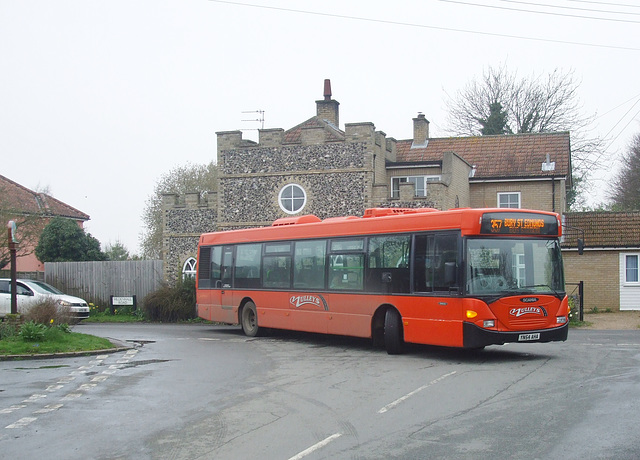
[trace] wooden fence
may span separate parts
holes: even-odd
[[[109,307],[110,296],[136,296],[137,303],[141,304],[146,295],[158,289],[163,284],[163,260],[139,260],[137,261],[78,262],[65,262],[45,263],[45,281],[70,295],[80,297],[99,306]]]

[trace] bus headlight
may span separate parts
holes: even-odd
[[[556,318],[557,325],[558,324],[563,324],[567,322],[567,318],[564,316],[560,316]]]
[[[495,320],[484,320],[483,325],[484,328],[490,328],[495,327]]]

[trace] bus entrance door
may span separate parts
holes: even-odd
[[[233,301],[232,278],[234,251],[234,246],[225,246],[223,249],[221,269],[220,289],[218,292],[220,293],[219,304],[224,318],[223,322],[234,324],[238,323],[237,306],[234,306]]]

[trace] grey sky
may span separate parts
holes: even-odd
[[[443,1],[439,0],[353,1],[249,0],[243,4],[202,0],[0,0],[0,174],[32,189],[48,187],[53,196],[92,216],[85,228],[104,244],[118,240],[137,253],[143,207],[160,175],[184,163],[207,163],[216,157],[216,131],[247,129],[245,137],[256,139],[259,123],[241,121],[258,117],[242,111],[265,110],[265,128],[289,128],[316,114],[314,101],[322,98],[323,79],[331,78],[334,99],[340,102],[340,123],[370,121],[389,136],[404,140],[412,136],[412,118],[422,111],[431,122],[431,136],[445,136],[446,99],[489,66],[503,65],[523,76],[573,69],[581,83],[579,95],[585,114],[596,114],[592,133],[614,139],[607,152],[607,170],[596,172],[591,201],[602,199],[602,192],[631,136],[640,130],[640,87],[637,82],[640,58],[640,4],[631,0],[599,1],[555,0],[512,1],[496,0]]]

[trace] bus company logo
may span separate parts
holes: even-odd
[[[511,309],[509,313],[511,316],[520,317],[524,315],[530,314],[542,316],[547,316],[546,312],[543,308],[536,306],[525,307],[515,308]]]
[[[304,305],[312,305],[318,307],[322,307],[324,302],[322,302],[321,298],[317,296],[313,295],[295,295],[290,297],[290,302],[295,308],[299,308]]]
[[[535,297],[525,297],[520,299],[520,301],[524,303],[531,303],[538,302],[539,300],[539,298]]]

